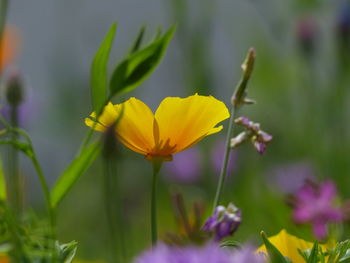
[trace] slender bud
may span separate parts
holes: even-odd
[[[5,94],[8,104],[12,107],[17,107],[23,102],[24,98],[24,92],[22,80],[18,72],[14,71],[15,72],[12,72],[7,81]]]
[[[256,57],[256,52],[254,48],[250,48],[248,51],[248,54],[245,60],[241,66],[242,69],[244,73],[243,75],[244,79],[249,79],[253,71],[255,61]]]
[[[247,85],[253,71],[256,56],[256,52],[254,48],[250,48],[246,57],[245,60],[241,66],[243,73],[242,77],[231,99],[231,103],[235,106],[237,106],[243,104],[250,104],[254,103],[254,101],[250,99],[246,98],[247,94]]]
[[[249,135],[251,134],[245,131],[243,132],[242,132],[235,137],[231,139],[230,146],[233,149],[238,147],[242,144],[246,142],[251,136]]]

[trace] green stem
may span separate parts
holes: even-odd
[[[50,261],[54,263],[57,262],[57,256],[55,248],[56,234],[56,226],[55,213],[54,209],[51,205],[51,202],[50,191],[47,183],[40,165],[33,151],[33,155],[31,158],[32,162],[34,166],[43,191],[44,196],[46,205],[46,207],[49,219],[50,231],[51,236],[50,237],[51,244],[50,245],[50,249],[52,249],[52,261]]]
[[[227,133],[225,151],[224,158],[219,178],[219,180],[215,196],[213,210],[219,205],[220,200],[223,189],[224,183],[226,177],[228,164],[229,159],[231,150],[230,145],[230,141],[232,137],[233,133],[233,129],[235,117],[237,112],[237,106],[233,106],[231,110],[231,115],[230,119]]]
[[[111,241],[111,248],[113,260],[112,262],[125,262],[125,252],[124,233],[123,228],[125,224],[123,224],[122,209],[122,204],[120,192],[119,182],[116,169],[116,160],[113,158],[104,157],[104,187],[105,199],[106,213],[108,222]]]
[[[19,171],[19,158],[17,149],[14,147],[10,147],[9,151],[9,174],[10,178],[9,179],[11,183],[13,193],[12,194],[13,199],[12,199],[14,211],[18,220],[22,212],[22,204],[23,200],[21,183],[21,179]],[[12,127],[17,128],[18,126],[18,107],[10,107],[10,122]],[[17,141],[19,136],[15,133],[12,133],[12,141]]]
[[[157,201],[156,197],[157,189],[157,184],[159,172],[162,164],[162,161],[159,159],[155,159],[152,161],[153,171],[152,181],[151,200],[151,226],[152,246],[154,246],[157,242]]]

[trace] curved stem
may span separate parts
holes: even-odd
[[[157,184],[159,172],[162,164],[162,161],[158,159],[154,159],[152,162],[153,170],[152,182],[151,199],[151,228],[152,242],[152,246],[154,246],[157,242],[157,201],[156,197],[157,191]]]
[[[215,196],[213,210],[214,212],[215,208],[219,205],[221,194],[223,190],[224,182],[226,177],[228,164],[231,149],[230,148],[230,141],[232,137],[234,122],[237,110],[237,106],[233,106],[231,110],[231,115],[230,119],[227,133],[225,151],[224,158],[219,178],[219,180]]]

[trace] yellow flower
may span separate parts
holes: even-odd
[[[131,150],[144,155],[147,159],[160,158],[164,160],[171,160],[173,154],[184,150],[194,145],[207,136],[219,132],[224,126],[215,127],[218,123],[230,117],[227,107],[220,101],[211,96],[201,96],[197,94],[186,98],[172,97],[168,97],[163,100],[154,114],[147,105],[135,98],[131,98],[127,101],[121,104],[114,105],[110,103],[104,108],[103,112],[96,122],[96,112],[92,113],[89,118],[85,118],[86,125],[93,128],[98,131],[103,132],[115,122],[120,112],[123,112],[116,128],[116,133],[121,142]]]
[[[301,255],[299,254],[298,249],[302,251],[313,248],[313,243],[304,240],[290,234],[283,228],[277,235],[268,238],[271,243],[280,251],[282,255],[290,259],[292,263],[304,263],[305,261]],[[324,252],[329,248],[334,247],[334,241],[325,244],[320,246]],[[266,248],[264,244],[258,250],[258,252],[263,252],[267,254]]]

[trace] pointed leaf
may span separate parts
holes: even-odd
[[[261,232],[261,235],[265,246],[269,256],[270,260],[269,262],[274,263],[288,263],[288,261],[286,259],[274,245],[269,241],[264,232]]]
[[[310,256],[308,258],[307,263],[317,263],[318,261],[318,242],[315,242],[313,247],[310,253]]]
[[[91,89],[91,93],[93,110],[96,111],[100,109],[105,103],[107,98],[108,84],[108,62],[110,54],[111,49],[115,35],[116,31],[116,23],[113,23],[108,32],[104,40],[99,48],[96,53],[91,66],[91,83],[90,81]]]
[[[56,207],[63,198],[82,174],[88,169],[99,154],[101,150],[100,143],[99,144],[99,140],[83,149],[79,156],[76,157],[58,179],[51,192],[51,197],[52,207]]]
[[[132,47],[130,51],[130,54],[132,54],[139,50],[142,42],[145,31],[145,26],[142,26],[138,35],[133,46]]]
[[[5,175],[3,169],[3,163],[1,159],[0,160],[0,201],[5,201],[7,198],[6,186]]]
[[[175,26],[173,26],[161,37],[157,39],[147,46],[141,49],[130,55],[117,66],[113,73],[110,84],[110,90],[112,96],[116,94],[123,93],[131,91],[141,84],[155,69],[161,60],[164,55],[166,50],[175,31]]]

